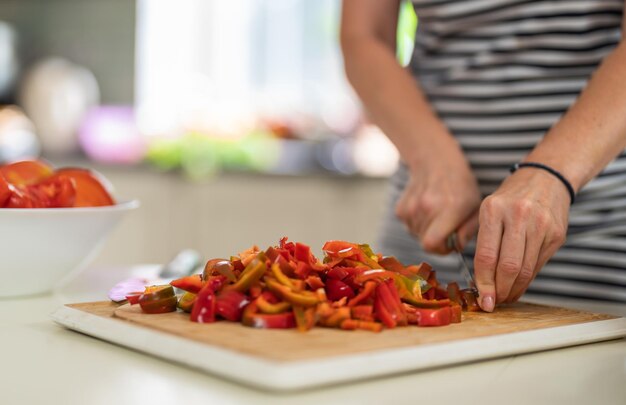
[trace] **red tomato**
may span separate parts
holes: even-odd
[[[78,168],[64,168],[56,170],[56,174],[65,176],[74,180],[76,187],[76,199],[74,205],[76,207],[86,207],[114,205],[115,202],[105,186],[107,183],[103,176],[94,171]]]
[[[74,180],[68,177],[62,175],[54,174],[54,175],[36,184],[29,187],[32,190],[38,190],[45,200],[44,203],[47,207],[62,208],[73,207],[76,200],[76,186]]]
[[[38,182],[52,175],[54,170],[48,164],[38,160],[24,160],[5,165],[0,168],[0,174],[3,175],[7,182],[17,186],[30,185]]]
[[[0,207],[4,207],[5,204],[10,197],[11,195],[11,190],[9,187],[9,185],[2,175],[0,173]]]

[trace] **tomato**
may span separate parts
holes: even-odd
[[[111,195],[105,186],[107,183],[103,176],[94,171],[78,168],[64,168],[56,170],[56,174],[71,178],[75,182],[76,190],[76,197],[74,207],[84,207],[105,206],[114,205],[115,202]]]
[[[5,204],[10,197],[12,193],[9,185],[2,175],[0,173],[0,207],[4,207]]]
[[[48,207],[65,208],[74,206],[76,198],[76,186],[74,180],[63,175],[55,174],[54,175],[34,185],[28,187],[39,190],[40,192],[46,200],[45,203]]]
[[[17,186],[30,185],[38,182],[52,175],[53,171],[52,167],[46,163],[38,160],[25,160],[8,164],[0,167],[0,172],[9,183]]]

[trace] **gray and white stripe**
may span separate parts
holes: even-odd
[[[508,168],[527,154],[574,102],[599,64],[615,47],[622,37],[621,27],[624,0],[413,0],[419,20],[415,49],[410,67],[434,108],[462,146],[485,195],[492,193],[509,173]],[[531,286],[532,293],[561,295],[626,302],[626,152],[610,163],[603,172],[580,191],[577,201],[571,208],[568,241],[545,267]],[[393,215],[393,207],[409,175],[402,165],[392,179],[390,208],[384,223],[380,247],[383,252],[396,255],[405,262],[428,260],[440,269],[442,280],[455,279],[456,260],[426,255]]]

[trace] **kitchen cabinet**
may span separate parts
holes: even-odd
[[[381,178],[345,177],[322,174],[293,176],[226,172],[202,182],[192,182],[175,173],[160,173],[147,167],[96,167],[114,184],[117,199],[137,198],[142,206],[130,214],[114,231],[93,264],[112,264],[159,263],[171,259],[179,249],[192,248],[197,250],[206,258],[230,255],[255,244],[266,246],[277,243],[282,235],[306,243],[318,250],[327,239],[341,239],[374,243],[387,198],[387,181]]]

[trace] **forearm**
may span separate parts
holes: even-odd
[[[570,109],[528,156],[526,160],[539,162],[550,165],[561,172],[572,184],[575,190],[579,190],[597,174],[626,147],[626,43],[623,42],[603,61],[578,99]]]
[[[432,154],[433,148],[450,151],[461,156],[460,148],[443,123],[434,112],[416,82],[407,71],[398,64],[392,50],[384,43],[373,37],[362,38],[346,39],[342,41],[347,76],[366,108],[370,117],[385,133],[397,147],[403,161],[410,165],[422,161]]]

